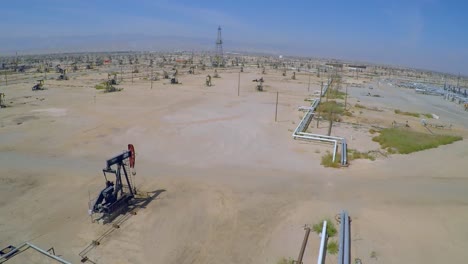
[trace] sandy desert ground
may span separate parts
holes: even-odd
[[[124,91],[105,94],[93,88],[98,79],[107,79],[107,74],[95,72],[75,76],[69,81],[46,80],[47,90],[31,92],[32,82],[27,81],[2,88],[11,107],[0,109],[0,248],[29,241],[46,249],[53,246],[57,254],[74,263],[80,263],[79,252],[112,227],[91,222],[87,213],[90,196],[94,196],[105,186],[101,171],[107,159],[121,152],[130,143],[134,144],[137,154],[135,180],[140,191],[156,194],[154,199],[101,241],[100,245],[88,253],[89,259],[99,263],[236,263],[275,264],[282,257],[297,258],[304,233],[303,225],[316,223],[325,218],[333,219],[342,209],[347,209],[352,219],[352,258],[361,258],[363,263],[465,263],[468,256],[468,228],[465,224],[468,217],[468,175],[466,171],[468,144],[467,140],[413,154],[378,157],[376,161],[356,160],[348,168],[330,169],[320,166],[320,158],[331,146],[292,140],[291,134],[302,117],[297,107],[308,104],[303,100],[319,89],[321,79],[313,76],[309,92],[307,75],[299,74],[297,81],[282,76],[280,71],[268,71],[265,77],[266,92],[256,92],[252,80],[261,76],[259,68],[248,68],[241,75],[240,96],[237,95],[238,70],[220,70],[220,79],[213,79],[214,87],[204,87],[205,76],[212,70],[179,77],[181,85],[170,85],[167,80],[154,81],[152,90],[148,80],[135,79],[133,84],[127,78],[121,85]],[[458,106],[434,96],[417,95],[413,91],[374,81],[360,88],[349,87],[349,105],[360,103],[383,111],[364,111],[345,122],[336,124],[332,134],[347,137],[350,148],[361,150],[379,150],[368,131],[371,125],[389,127],[393,119],[417,127],[420,120],[394,115],[393,109],[432,113],[440,116],[439,122],[453,125],[452,129],[439,131],[467,136],[468,115]],[[308,243],[304,263],[316,262],[320,238],[314,233]],[[274,121],[277,90],[279,94],[278,123]],[[366,96],[369,84],[380,98]],[[337,256],[327,255],[327,263],[337,263]],[[326,123],[319,128],[311,131],[326,132]]]

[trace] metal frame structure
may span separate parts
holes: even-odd
[[[12,247],[13,249],[9,252],[8,253],[1,256],[0,257],[0,263],[4,263],[4,262],[9,261],[7,260],[14,257],[14,256],[23,252],[30,248],[31,248],[44,255],[60,263],[65,264],[71,264],[71,262],[69,262],[59,257],[54,254],[40,248],[28,242],[26,242],[21,245],[17,247]],[[52,250],[53,252],[53,248],[51,248]]]
[[[335,161],[336,153],[338,149],[338,145],[341,144],[341,165],[346,167],[347,163],[347,144],[345,138],[316,134],[307,133],[305,132],[309,125],[312,120],[313,116],[315,115],[315,111],[321,101],[321,97],[325,95],[330,84],[326,84],[319,98],[312,100],[311,107],[300,107],[299,110],[308,110],[291,136],[295,139],[310,140],[325,142],[327,143],[331,143],[334,145],[333,150],[333,161]]]
[[[221,26],[219,26],[218,29],[216,44],[216,52],[214,60],[212,62],[213,66],[218,67],[224,66],[223,48],[222,45],[223,43],[221,35]]]
[[[130,160],[130,167],[132,167],[132,158],[134,158],[134,151],[129,150],[106,161],[106,168],[103,169],[103,173],[106,181],[106,187],[102,190],[90,209],[92,213],[101,213],[105,216],[110,216],[118,211],[123,206],[133,199],[135,195],[134,187],[130,180],[126,167],[125,161]],[[108,174],[115,174],[115,184],[108,180]],[[126,181],[126,187],[124,184],[122,178],[122,170]],[[111,168],[116,165],[116,169]]]

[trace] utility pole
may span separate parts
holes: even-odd
[[[310,227],[305,227],[305,231],[306,230],[302,245],[300,251],[298,258],[298,259],[295,263],[301,264],[303,263],[302,261],[305,251],[309,236],[310,232]]]
[[[332,127],[333,123],[333,115],[334,111],[333,107],[334,103],[331,107],[329,104],[329,117],[328,115],[329,121],[328,136],[332,135],[331,134]],[[329,82],[327,92],[327,103],[328,101],[328,96],[332,90],[331,90],[334,84],[335,77],[332,77]]]
[[[323,80],[321,83],[321,89],[319,99],[320,101],[322,96],[323,90]]]
[[[276,103],[275,116],[275,122],[277,122],[277,118],[278,108],[278,104],[279,92],[277,91]]]
[[[321,83],[321,89],[319,99],[320,100],[319,103],[321,100],[323,89],[323,80]],[[319,110],[319,115],[317,117],[317,123],[316,128],[320,127],[319,126],[319,119],[321,110],[320,112]],[[318,110],[321,108],[316,109]]]
[[[346,86],[345,101],[345,111],[347,108],[347,100],[348,92],[347,94],[348,86],[347,84]]]
[[[330,110],[329,111],[329,124],[328,131],[327,135],[330,136],[331,134],[332,127],[333,123],[333,112],[332,107],[329,106]]]
[[[328,81],[328,85],[326,95],[326,102],[328,102],[329,95],[331,91],[330,88],[331,90],[331,83],[332,82]]]
[[[238,96],[240,96],[240,77],[241,73],[239,71],[238,82]]]

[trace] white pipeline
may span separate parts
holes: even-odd
[[[293,139],[300,138],[298,139],[313,140],[322,141],[324,142],[333,143],[334,146],[333,151],[333,162],[335,161],[337,149],[338,149],[338,143],[341,143],[343,149],[341,155],[341,161],[342,165],[347,165],[346,150],[346,141],[344,138],[340,137],[329,136],[317,134],[308,133],[300,131],[306,129],[305,125],[313,118],[315,109],[319,105],[321,98],[313,99],[310,107],[300,107],[299,110],[308,110],[304,116],[301,121],[292,134]],[[328,85],[326,85],[322,95],[325,94],[328,88]]]
[[[326,231],[327,225],[327,221],[324,221],[321,235],[321,239],[319,253],[317,261],[317,264],[322,264],[324,263],[326,246],[327,235]]]

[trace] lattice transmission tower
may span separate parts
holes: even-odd
[[[213,66],[218,67],[224,66],[223,49],[222,45],[223,43],[221,35],[221,28],[219,25],[218,30],[216,44],[216,53],[213,62]]]

